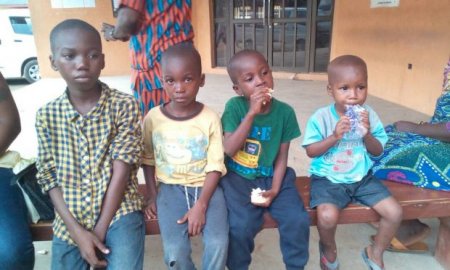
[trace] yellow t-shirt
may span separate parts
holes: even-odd
[[[151,166],[155,166],[155,173],[158,181],[168,184],[177,184],[195,187],[202,187],[208,172],[216,171],[221,172],[223,176],[227,172],[224,163],[224,155],[221,124],[219,116],[207,106],[203,105],[203,109],[197,114],[188,119],[177,119],[165,114],[161,106],[153,108],[146,116],[144,120],[144,151],[142,163]]]

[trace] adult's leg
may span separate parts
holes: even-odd
[[[280,238],[280,245],[283,256],[283,260],[286,266],[286,269],[303,269],[308,260],[309,254],[309,243],[310,221],[308,213],[306,211],[295,184],[296,176],[294,170],[290,168],[287,168],[279,194],[272,203],[269,209],[271,216],[277,221]]]
[[[132,88],[134,91],[134,95],[138,102],[143,118],[150,109],[157,106],[169,101],[170,99],[167,93],[163,90],[161,82],[159,82],[159,78],[153,78],[149,72],[142,72],[132,71]]]
[[[188,208],[186,200],[186,195],[184,187],[177,185],[170,185],[161,183],[159,189],[157,200],[157,209],[158,221],[162,239],[164,254],[164,260],[169,269],[196,269],[191,258],[191,247],[188,232],[188,223],[178,224],[177,220],[181,219],[187,212]]]
[[[74,245],[71,245],[57,237],[53,236],[52,249],[51,270],[89,270],[90,268],[88,263],[83,259],[81,255],[78,247]]]
[[[11,169],[0,168],[0,254],[0,269],[9,270],[24,270],[33,269],[34,265],[34,248],[28,222],[27,211],[22,192],[17,185],[11,185],[11,181],[14,176]]]
[[[108,263],[107,270],[136,270],[143,269],[145,238],[145,225],[143,213],[139,211],[136,211],[128,214],[122,217],[111,225],[107,232],[105,241],[105,245],[110,249],[110,253],[104,256]]]
[[[210,200],[207,212],[206,213],[206,223],[203,232],[203,239],[204,251],[202,261],[202,269],[209,270],[215,269],[220,270],[225,269],[228,250],[228,239],[229,229],[225,199],[223,193],[222,188],[218,186]]]
[[[256,235],[261,229],[263,221],[263,215],[264,209],[253,205],[250,201],[250,197],[252,186],[256,187],[257,180],[248,180],[233,172],[229,172],[220,180],[220,184],[223,189],[227,206],[230,230],[229,237],[229,242],[227,266],[230,270],[235,270],[248,269],[251,262],[251,254],[254,248],[254,239]]]

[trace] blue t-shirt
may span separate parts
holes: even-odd
[[[369,171],[373,163],[362,139],[346,139],[345,136],[340,141],[330,148],[327,152],[320,156],[313,158],[308,173],[328,178],[332,183],[354,183],[360,181]],[[335,108],[334,104],[318,109],[310,118],[307,123],[303,142],[302,146],[305,147],[309,145],[323,140],[333,134],[336,125],[340,118]],[[371,130],[372,135],[384,146],[388,139],[382,124],[377,114],[367,105],[362,106],[368,111]]]

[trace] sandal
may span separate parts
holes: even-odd
[[[361,253],[361,255],[365,263],[369,268],[367,269],[372,270],[384,270],[384,268],[382,268],[368,257],[367,250],[367,246],[366,249],[365,247]]]
[[[409,253],[417,254],[430,252],[427,244],[421,241],[416,242],[410,245],[405,245],[396,238],[394,237],[391,241],[389,246],[385,249],[388,251],[394,252]],[[374,236],[373,234],[370,238],[371,243],[373,244],[374,242]]]
[[[336,259],[334,262],[329,262],[325,255],[324,256],[323,249],[322,245],[319,240],[319,248],[320,260],[320,264],[321,270],[339,270],[339,262],[337,258]]]

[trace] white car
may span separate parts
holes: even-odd
[[[0,71],[5,78],[25,78],[30,84],[40,79],[40,76],[35,43],[33,35],[29,10],[26,8],[8,9],[0,7]]]

